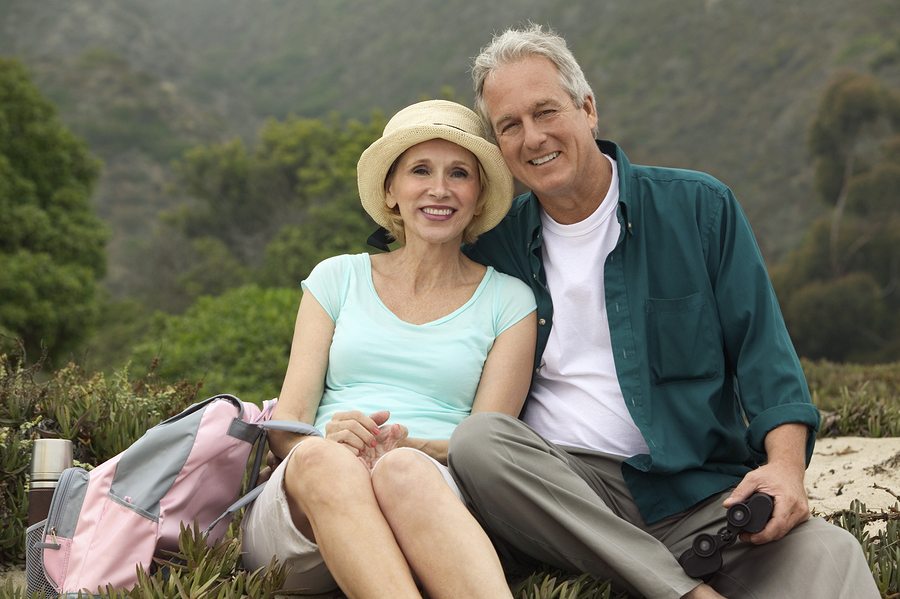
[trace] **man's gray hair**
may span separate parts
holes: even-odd
[[[526,26],[520,29],[509,29],[501,34],[495,35],[489,45],[483,48],[472,64],[472,73],[475,97],[475,109],[483,121],[486,131],[493,137],[494,133],[483,97],[484,82],[493,71],[507,64],[513,63],[532,56],[538,56],[546,58],[554,64],[559,72],[560,84],[570,97],[577,108],[581,108],[588,96],[596,98],[580,66],[563,38],[550,29],[544,31],[541,25],[529,22]],[[593,131],[595,137],[599,136],[599,120]]]

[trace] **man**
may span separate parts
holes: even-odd
[[[595,140],[598,120],[595,97],[563,38],[533,26],[500,34],[474,61],[476,108],[496,138],[512,174],[533,191],[517,198],[503,223],[465,250],[470,256],[531,284],[538,302],[538,343],[532,387],[521,420],[484,413],[462,422],[451,439],[450,466],[467,499],[503,553],[530,564],[539,562],[612,580],[627,591],[648,597],[879,597],[858,543],[850,534],[820,519],[810,519],[803,480],[819,421],[752,232],[731,190],[704,173],[633,165],[614,143]],[[764,529],[721,549],[724,565],[706,584],[687,575],[677,559],[701,532],[716,536],[725,526],[726,509],[759,491],[775,499],[771,517]]]

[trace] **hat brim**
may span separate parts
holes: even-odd
[[[401,128],[377,140],[362,153],[357,166],[358,186],[362,206],[375,222],[382,226],[387,226],[391,212],[386,203],[385,180],[390,167],[401,154],[414,145],[437,138],[452,142],[472,152],[479,161],[486,180],[482,182],[481,196],[484,200],[481,213],[474,217],[470,230],[473,235],[479,235],[498,225],[510,208],[514,190],[512,177],[497,146],[480,137],[447,125],[417,125]]]

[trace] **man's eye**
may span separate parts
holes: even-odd
[[[541,119],[542,118],[547,118],[551,117],[555,115],[557,111],[554,109],[547,109],[541,111],[537,113],[537,118]]]
[[[509,123],[502,126],[500,130],[500,135],[508,135],[516,132],[519,127],[519,123]]]

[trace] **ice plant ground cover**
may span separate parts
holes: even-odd
[[[189,382],[173,385],[157,382],[152,371],[138,377],[126,368],[109,375],[85,373],[73,364],[47,374],[35,366],[24,366],[16,356],[0,356],[0,518],[5,524],[0,531],[0,572],[0,591],[2,598],[26,599],[20,572],[23,566],[28,467],[33,440],[41,436],[57,436],[74,440],[76,462],[89,467],[110,458],[132,443],[146,429],[199,398],[200,384]],[[860,543],[884,598],[900,598],[900,481],[900,364],[866,366],[803,362],[814,398],[823,416],[822,430],[806,481],[813,511],[854,534]],[[249,572],[239,569],[239,528],[234,524],[224,539],[210,549],[194,529],[183,530],[179,551],[167,563],[168,576],[143,574],[137,587],[131,590],[100,589],[101,598],[228,598],[273,596],[284,575],[277,563],[263,571]],[[621,599],[627,596],[614,593],[608,582],[542,569],[512,586],[516,599]]]

